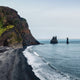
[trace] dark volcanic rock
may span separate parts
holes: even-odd
[[[69,38],[67,37],[66,43],[69,44]]]
[[[15,12],[15,10],[8,7],[6,7],[0,6],[0,46],[4,46],[2,45],[7,46],[14,46],[15,44],[22,43],[23,46],[27,46],[32,45],[39,44],[39,43],[32,35],[28,27],[28,24],[25,19],[19,16],[17,12],[16,10]]]
[[[49,42],[53,44],[59,43],[58,42],[57,37],[53,37],[51,41]]]

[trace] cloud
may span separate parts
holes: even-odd
[[[80,21],[79,23],[80,19],[80,1],[78,0],[20,0],[22,1],[16,0],[1,0],[0,5],[8,6],[17,10],[22,17],[26,18],[29,24],[29,27],[33,35],[37,38],[50,38],[54,35],[56,35],[60,38],[64,37],[69,36],[72,38],[74,37],[75,38],[79,38],[80,36]]]

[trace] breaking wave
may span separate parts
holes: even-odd
[[[80,80],[80,79],[76,78],[73,77],[68,74],[66,74],[57,70],[57,69],[48,62],[41,56],[37,53],[38,52],[33,51],[32,47],[34,46],[29,46],[29,47],[24,50],[26,51],[23,51],[24,56],[28,59],[29,66],[30,65],[31,65],[33,69],[33,71],[37,77],[38,77],[42,80]]]

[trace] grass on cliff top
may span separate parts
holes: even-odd
[[[3,33],[8,30],[14,27],[14,25],[9,25],[4,28],[3,29],[2,24],[0,24],[0,37],[2,34]]]

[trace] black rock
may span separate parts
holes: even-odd
[[[66,43],[69,44],[69,38],[67,37]]]
[[[50,43],[53,44],[57,44],[58,42],[57,37],[55,36],[51,39]]]

